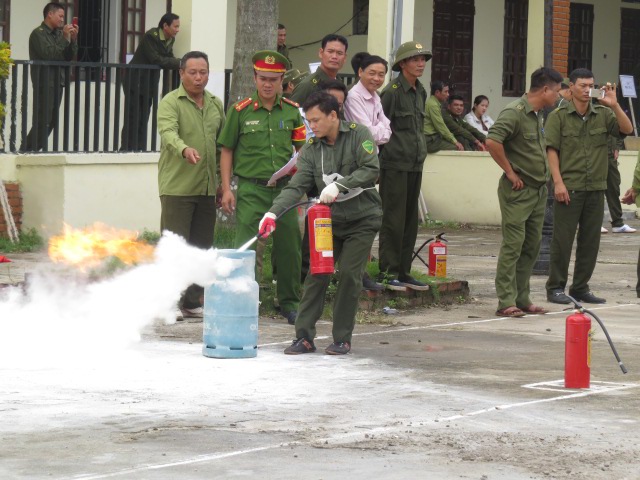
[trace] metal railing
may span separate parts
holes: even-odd
[[[5,152],[104,152],[157,150],[159,145],[157,134],[157,110],[159,99],[178,85],[178,71],[162,70],[157,66],[95,63],[28,61],[15,60],[10,77],[0,85],[0,101],[5,104],[6,114],[3,127],[0,131]]]
[[[0,129],[0,152],[24,153],[47,152],[103,152],[158,151],[160,146],[157,130],[157,110],[160,99],[179,85],[178,70],[161,70],[159,66],[82,62],[63,62],[15,60],[9,78],[0,82],[0,101],[5,105],[6,115]],[[224,76],[224,106],[228,105],[232,71],[227,69]],[[356,77],[351,74],[340,74],[339,79],[349,86]]]

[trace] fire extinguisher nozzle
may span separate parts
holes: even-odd
[[[626,368],[622,362],[619,362],[619,365],[623,373],[623,374],[627,374],[628,372]]]

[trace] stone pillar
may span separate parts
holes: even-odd
[[[210,74],[207,89],[220,98],[224,100],[224,83],[225,57],[228,29],[235,31],[235,25],[227,25],[227,11],[229,2],[225,0],[217,0],[213,2],[209,0],[173,0],[172,8],[174,13],[180,16],[181,30],[176,39],[174,51],[184,53],[194,50],[204,51],[209,56]]]
[[[369,9],[369,21],[367,45],[368,51],[389,60],[391,64],[394,51],[401,43],[408,41],[413,40],[414,32],[415,0],[370,0]],[[396,11],[397,4],[399,10]]]
[[[544,65],[544,46],[545,42],[544,35],[544,21],[545,17],[544,12],[545,8],[544,0],[529,0],[528,22],[527,41],[526,74],[527,91],[529,87],[531,73]]]
[[[564,77],[568,76],[568,59],[569,37],[570,5],[570,0],[553,0],[552,19],[553,44],[552,51],[552,67],[555,69]]]

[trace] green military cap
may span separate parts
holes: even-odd
[[[561,83],[561,87],[564,88],[569,88],[570,84],[570,80],[568,77],[564,77]]]
[[[278,76],[284,74],[291,66],[289,60],[281,54],[275,51],[265,50],[256,52],[252,58],[254,69],[261,74],[268,74],[268,76]]]
[[[283,84],[288,84],[289,82],[293,82],[295,78],[296,78],[300,75],[300,71],[297,69],[290,69],[285,72],[283,79]]]
[[[425,56],[427,61],[431,59],[432,55],[431,51],[423,47],[420,43],[414,41],[410,41],[402,44],[397,49],[392,67],[393,71],[399,72],[400,70],[399,62],[406,59],[416,56],[423,55]]]
[[[294,85],[294,87],[298,87],[296,86],[301,83],[301,81],[305,79],[309,74],[309,72],[305,71],[306,72],[302,72],[292,80],[292,82]]]

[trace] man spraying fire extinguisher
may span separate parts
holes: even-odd
[[[274,201],[273,205],[260,222],[259,231],[260,235],[268,235],[276,229],[276,216],[295,203],[315,184],[319,189],[321,204],[331,204],[331,221],[334,259],[338,266],[338,285],[333,307],[333,342],[325,350],[326,354],[338,355],[347,354],[350,350],[363,274],[374,238],[380,227],[382,214],[381,199],[375,188],[375,182],[379,173],[379,164],[374,141],[368,129],[364,126],[339,120],[339,104],[334,97],[326,92],[320,91],[309,96],[302,106],[307,120],[315,135],[301,150],[298,158],[297,173]],[[291,346],[285,348],[284,354],[311,353],[315,351],[314,338],[316,334],[315,326],[322,313],[326,291],[331,279],[331,274],[307,275],[304,286],[304,291],[295,323],[296,337]],[[317,248],[327,243],[323,241],[316,244]]]

